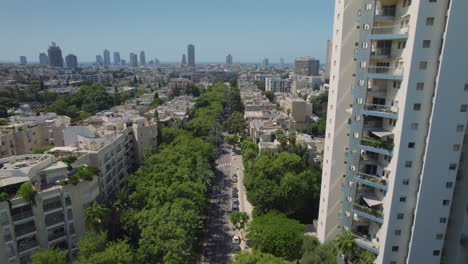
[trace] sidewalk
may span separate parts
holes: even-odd
[[[245,187],[243,184],[243,180],[244,176],[243,171],[242,156],[240,155],[236,155],[233,151],[232,154],[232,161],[231,161],[233,172],[234,173],[238,175],[238,180],[237,184],[236,184],[239,191],[239,208],[241,212],[246,212],[249,216],[251,220],[252,218],[252,212],[253,208],[249,201],[247,200]]]

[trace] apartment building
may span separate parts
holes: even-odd
[[[265,79],[265,89],[266,91],[270,91],[275,93],[278,92],[287,93],[291,92],[291,87],[292,81],[289,79],[283,79],[276,77],[269,77]]]
[[[468,115],[468,54],[462,51],[468,44],[466,33],[468,2],[461,0],[428,0],[420,1],[398,0],[336,0],[326,137],[322,178],[322,186],[317,235],[322,242],[333,240],[342,228],[355,233],[357,246],[376,254],[376,263],[394,264],[403,263],[464,263],[468,259],[467,248],[467,209],[466,182],[466,161],[467,143],[466,130]]]
[[[100,195],[96,177],[91,181],[81,181],[76,185],[70,184],[59,184],[60,181],[74,174],[77,170],[69,170],[69,166],[58,160],[54,156],[46,154],[38,155],[23,155],[0,159],[0,191],[8,194],[9,200],[0,202],[0,263],[10,264],[17,263],[28,263],[33,252],[40,248],[47,249],[55,247],[67,251],[69,259],[77,252],[76,243],[80,237],[84,236],[86,229],[84,210]],[[25,182],[30,182],[37,192],[34,198],[34,202],[28,201],[16,194],[17,189]]]

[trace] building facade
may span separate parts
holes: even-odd
[[[289,93],[291,92],[291,88],[292,82],[290,79],[285,79],[274,77],[269,77],[265,79],[265,89],[266,91],[270,91],[275,93],[280,92],[285,93]]]
[[[333,41],[332,39],[328,39],[327,42],[327,48],[326,59],[325,76],[326,79],[329,79],[330,73],[331,64],[332,52]]]
[[[49,65],[53,67],[58,67],[63,68],[63,59],[62,52],[59,46],[57,46],[55,42],[52,42],[52,44],[49,48],[48,51],[48,55]]]
[[[40,53],[39,57],[39,61],[40,65],[48,65],[49,63],[48,56],[44,53]]]
[[[78,68],[78,63],[76,55],[70,54],[65,57],[66,65],[66,67],[70,69],[74,69]]]
[[[268,58],[264,58],[262,61],[262,67],[268,67],[269,65],[269,59]]]
[[[188,62],[188,66],[195,67],[196,62],[195,61],[195,46],[193,44],[189,44],[187,48]]]
[[[113,53],[114,65],[121,65],[120,53],[119,52],[115,52]]]
[[[301,58],[295,59],[294,64],[294,70],[296,75],[311,76],[317,76],[319,73],[319,60],[316,59],[311,57],[305,57]]]
[[[232,65],[233,63],[233,58],[231,54],[228,54],[226,57],[226,64],[228,65]]]
[[[110,51],[106,49],[106,50],[103,51],[103,65],[106,66],[110,66],[111,64],[110,55]]]
[[[138,58],[137,54],[133,53],[130,53],[130,59],[129,57],[130,61],[129,59],[130,65],[132,67],[137,67],[138,65]]]
[[[27,60],[26,56],[20,56],[20,64],[22,65],[26,65],[27,64]]]
[[[140,53],[140,65],[144,66],[145,65],[146,65],[145,53],[146,52],[142,51]]]
[[[468,2],[460,0],[402,1],[361,0],[357,1],[336,1],[326,135],[319,216],[317,224],[319,238],[323,243],[334,239],[341,229],[348,230],[354,234],[358,246],[376,255],[376,263],[462,263],[467,260],[466,221],[466,192],[462,194],[460,184],[466,183],[466,173],[461,162],[466,152],[466,132],[468,104],[468,54],[458,52],[468,45],[468,38],[462,33],[468,20],[463,10],[468,10]]]

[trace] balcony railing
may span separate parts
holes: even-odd
[[[18,252],[20,252],[31,249],[35,247],[39,246],[39,244],[38,242],[35,238],[30,240],[19,242],[18,243],[17,249],[18,247]]]
[[[367,238],[361,236],[357,236],[357,234],[355,240],[357,245],[376,254],[380,253],[379,252],[378,246],[376,245],[371,241]]]
[[[393,151],[394,145],[394,144],[392,141],[388,142],[386,142],[376,139],[369,137],[364,137],[360,142],[361,145],[367,146],[380,149],[384,149],[389,151]]]
[[[21,228],[15,228],[15,233],[17,237],[20,237],[26,234],[31,233],[35,231],[36,231],[36,229],[35,225],[30,225],[28,226],[21,226]]]
[[[391,47],[387,47],[383,48],[377,48],[371,51],[371,57],[376,58],[383,59],[390,58],[392,54],[391,53]]]
[[[60,232],[58,233],[49,234],[48,237],[48,241],[52,241],[63,237],[67,235],[66,234],[65,232]]]
[[[354,210],[362,212],[368,215],[370,215],[380,219],[383,219],[384,215],[380,205],[380,208],[371,208],[360,205],[358,203],[354,203]]]
[[[22,211],[24,212],[17,213],[13,215],[12,216],[13,221],[16,221],[28,218],[33,216],[33,212],[31,211]]]
[[[400,24],[394,24],[396,25],[386,26],[376,26],[372,28],[372,35],[399,35],[408,34],[409,27],[407,26],[405,26],[401,27]]]
[[[386,190],[388,189],[387,184],[387,180],[384,178],[373,175],[367,174],[360,172],[357,173],[358,177],[357,182],[376,188],[384,190]]]
[[[384,66],[371,66],[368,68],[368,72],[371,74],[376,74],[395,75],[402,75],[403,73],[403,69],[402,67]]]
[[[395,18],[396,14],[396,5],[392,5],[394,6],[385,6],[376,9],[376,14],[375,12],[376,19],[383,18]]]
[[[398,108],[393,106],[380,105],[376,104],[367,104],[365,105],[364,106],[364,111],[368,112],[363,114],[365,115],[376,116],[378,117],[389,118],[397,119],[398,117]]]

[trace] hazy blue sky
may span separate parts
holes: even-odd
[[[78,56],[78,61],[95,61],[95,54],[102,54],[103,49],[120,52],[122,58],[128,61],[129,53],[145,50],[147,61],[156,57],[163,61],[179,61],[189,42],[195,44],[197,62],[222,62],[228,53],[232,54],[235,62],[257,62],[267,56],[271,62],[279,61],[279,57],[284,57],[287,63],[300,56],[316,56],[323,62],[326,51],[326,39],[332,34],[333,12],[334,1],[330,0],[111,0],[77,0],[73,1],[55,0],[0,0],[0,61],[18,61],[20,55],[26,55],[29,61],[38,61],[38,54],[46,51],[52,40],[56,41],[65,55],[72,53]]]

